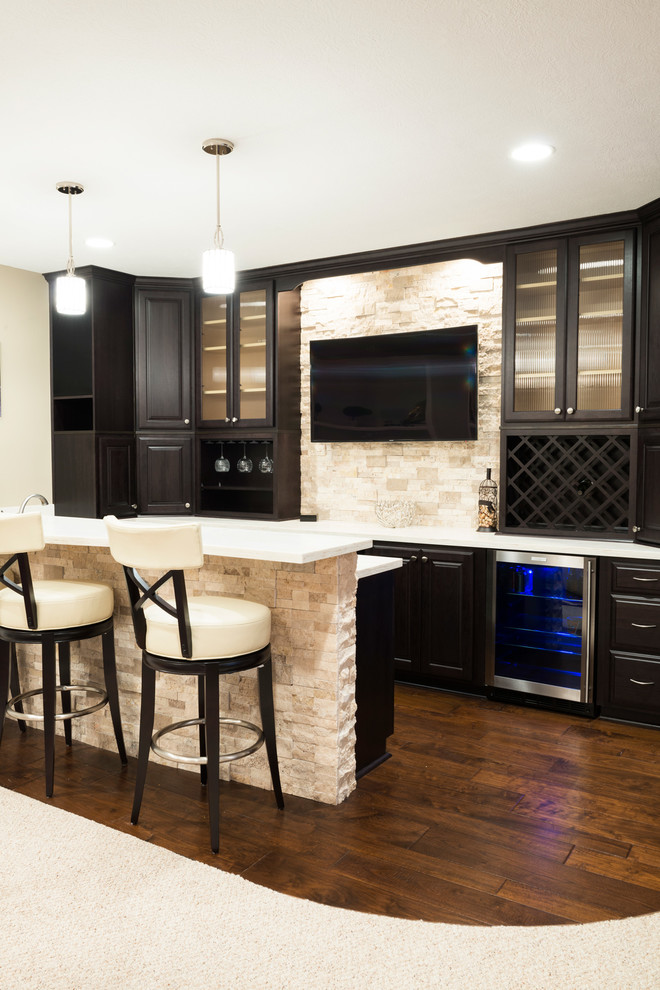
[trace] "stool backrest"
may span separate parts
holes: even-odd
[[[182,657],[192,657],[192,638],[184,573],[184,568],[200,568],[203,562],[200,524],[145,525],[133,520],[121,521],[112,516],[105,516],[104,520],[108,534],[110,551],[114,559],[123,566],[129,595],[136,641],[140,649],[146,649],[146,622],[143,611],[145,605],[153,603],[177,619]],[[156,592],[171,579],[175,601],[174,606]],[[160,576],[151,584],[138,573],[137,567],[159,572]]]
[[[0,554],[9,554],[8,558],[0,569],[0,584],[12,590],[23,598],[28,628],[33,629],[38,628],[37,608],[28,556],[28,552],[42,550],[45,545],[41,512],[36,513],[18,514],[0,513]],[[15,563],[18,567],[21,583],[17,584],[6,574]]]

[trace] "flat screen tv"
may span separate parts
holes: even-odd
[[[316,442],[415,441],[477,440],[477,326],[449,328],[340,339],[312,340],[310,346],[311,439]]]

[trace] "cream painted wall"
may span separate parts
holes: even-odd
[[[48,286],[41,274],[0,265],[0,506],[16,506],[28,493],[39,492],[52,500]]]

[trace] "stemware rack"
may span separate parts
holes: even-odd
[[[219,515],[272,516],[274,512],[274,481],[277,470],[273,439],[263,439],[247,440],[225,440],[205,439],[201,441],[199,456],[199,513]],[[237,465],[245,453],[252,465],[250,471],[241,471]],[[216,468],[216,463],[222,456],[229,462],[229,469],[220,472]]]

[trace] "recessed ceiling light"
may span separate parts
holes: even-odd
[[[540,161],[549,157],[554,153],[555,148],[549,144],[538,142],[532,142],[519,146],[511,151],[511,157],[517,161],[528,162]]]
[[[93,236],[86,238],[85,243],[88,247],[99,249],[107,249],[114,246],[114,242],[110,238],[96,236]]]

